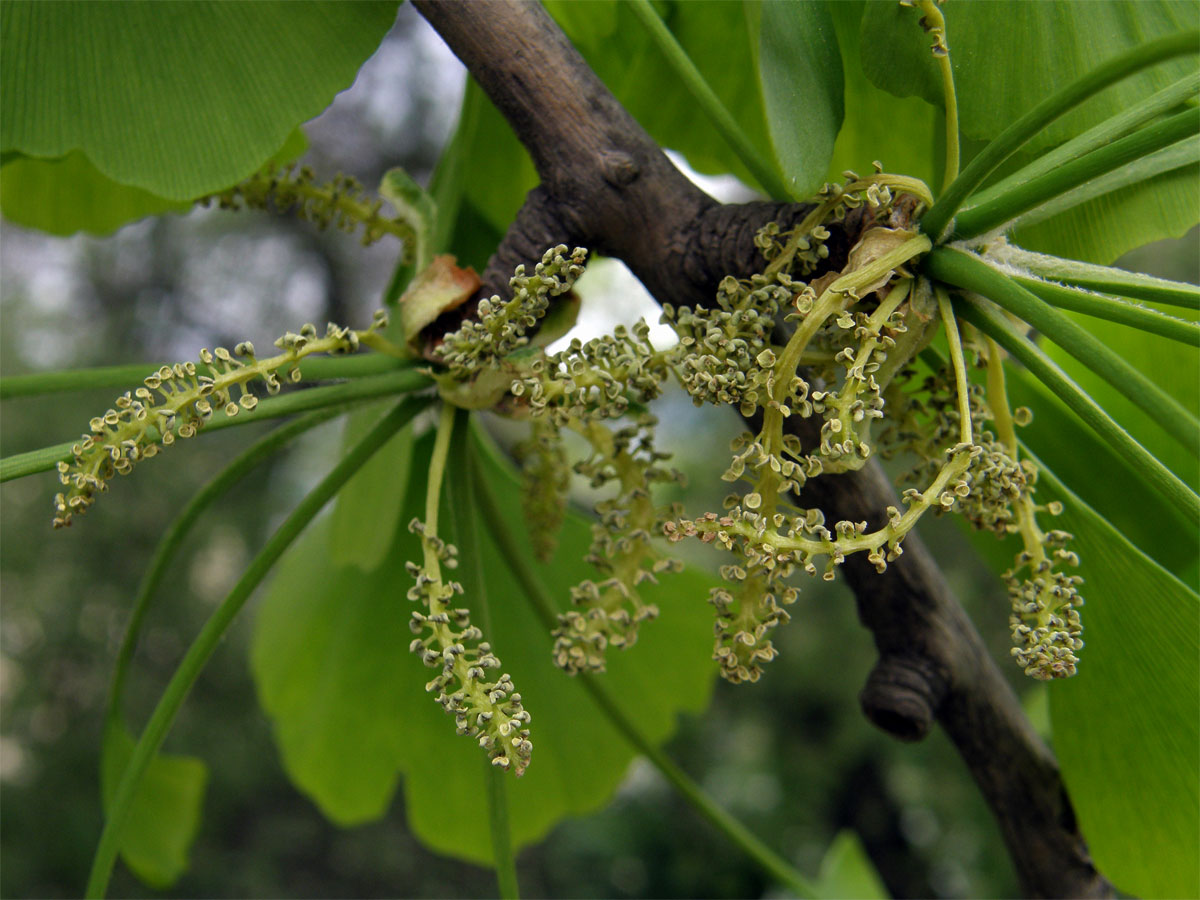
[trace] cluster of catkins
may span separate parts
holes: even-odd
[[[978,528],[1021,535],[1025,546],[1007,580],[1013,598],[1014,657],[1030,676],[1048,678],[1073,674],[1079,647],[1078,578],[1060,570],[1074,561],[1062,532],[1041,532],[1036,513],[1056,510],[1032,503],[1036,469],[984,426],[993,416],[981,390],[946,364],[922,382],[916,361],[944,320],[930,285],[906,268],[929,248],[927,240],[898,222],[901,191],[883,175],[860,178],[848,172],[848,184],[826,186],[808,218],[789,232],[769,225],[756,238],[768,264],[759,276],[723,279],[711,307],[664,307],[663,320],[675,330],[679,343],[662,351],[649,344],[645,323],[549,355],[526,346],[551,297],[567,292],[582,270],[585,252],[552,247],[530,277],[518,270],[511,300],[482,303],[479,319],[447,337],[440,353],[457,383],[487,378],[507,386],[502,408],[530,419],[530,437],[516,449],[526,478],[525,503],[538,554],[551,554],[572,471],[613,493],[600,503],[590,560],[605,577],[578,585],[555,633],[554,660],[569,672],[603,670],[605,649],[632,645],[639,625],[657,613],[638,593],[639,584],[675,567],[651,539],[659,534],[719,544],[736,557],[720,570],[725,584],[710,593],[716,616],[714,657],[729,681],[755,681],[776,653],[769,637],[798,593],[787,581],[796,568],[831,579],[846,556],[862,552],[881,571],[903,552],[902,540],[926,511],[960,513]],[[650,496],[655,485],[679,479],[652,444],[653,418],[640,410],[673,376],[697,404],[732,405],[759,427],[735,440],[725,479],[741,485],[721,510],[689,520]],[[914,461],[901,506],[886,509],[887,525],[869,532],[865,522],[827,522],[822,510],[795,506],[809,477],[857,470],[879,451]],[[828,224],[842,220],[851,210],[863,210],[863,236],[842,271],[813,276],[827,258]],[[572,466],[561,435],[572,430],[586,441],[587,454]],[[788,419],[814,420],[813,437],[802,441]],[[780,320],[792,326],[790,338],[780,341]]]
[[[401,220],[383,215],[381,199],[369,199],[362,184],[352,176],[340,174],[328,183],[318,185],[313,169],[293,163],[284,166],[271,165],[242,182],[224,191],[201,199],[199,203],[206,206],[214,202],[222,210],[259,209],[290,213],[323,229],[332,226],[350,234],[362,229],[361,242],[365,246],[375,243],[389,233],[411,242],[414,236],[412,230]]]
[[[208,423],[217,409],[229,417],[254,409],[259,400],[250,390],[251,383],[261,380],[268,394],[278,394],[283,381],[300,381],[300,360],[313,353],[338,354],[357,352],[362,339],[387,328],[387,314],[379,310],[367,331],[357,332],[330,322],[323,337],[308,323],[297,333],[288,332],[274,343],[281,353],[265,359],[256,358],[254,345],[247,340],[236,345],[232,354],[224,347],[200,351],[200,365],[188,362],[163,367],[145,378],[142,386],[117,398],[114,408],[90,421],[89,430],[72,449],[73,460],[58,462],[59,479],[68,490],[55,496],[55,528],[70,526],[73,515],[84,514],[116,474],[128,474],[138,461],[151,458],[178,438],[190,438]]]
[[[1037,523],[1038,513],[1059,514],[1062,506],[1056,501],[1041,506],[1034,502],[1038,468],[1030,461],[1019,459],[1014,439],[1000,439],[986,424],[997,419],[981,386],[972,382],[968,387],[973,443],[979,449],[963,476],[970,489],[947,510],[964,516],[976,529],[992,531],[998,535],[1019,534],[1024,545],[1004,579],[1013,607],[1009,622],[1014,644],[1011,654],[1027,675],[1042,680],[1075,675],[1078,660],[1075,653],[1083,647],[1081,623],[1078,608],[1084,602],[1077,589],[1083,580],[1062,570],[1079,564],[1077,556],[1066,547],[1072,535],[1060,530],[1041,531]],[[919,483],[937,469],[936,450],[960,429],[960,419],[953,374],[945,367],[920,380],[914,379],[912,389],[894,398],[899,411],[882,439],[887,455],[915,455],[918,463],[902,477],[902,482]],[[1016,426],[1032,421],[1028,408],[1002,412]],[[980,348],[975,348],[979,366],[995,365]],[[992,401],[1007,406],[1001,395]]]
[[[582,273],[587,252],[559,246],[548,250],[531,275],[519,268],[511,281],[512,299],[480,302],[477,318],[447,336],[437,350],[457,383],[501,372],[514,409],[531,418],[531,437],[517,448],[525,483],[524,497],[536,551],[545,559],[554,552],[554,532],[562,523],[571,471],[586,477],[593,488],[611,490],[611,496],[600,502],[588,559],[604,577],[583,582],[572,591],[572,609],[560,616],[553,649],[556,662],[569,672],[602,671],[608,646],[624,648],[634,644],[640,624],[658,615],[657,607],[642,600],[638,587],[661,573],[681,568],[678,562],[663,555],[653,540],[679,511],[675,507],[652,502],[652,485],[680,481],[680,474],[661,465],[666,456],[652,447],[654,417],[642,413],[620,428],[604,424],[628,414],[631,403],[641,405],[658,396],[669,373],[668,357],[652,348],[644,322],[631,331],[620,327],[611,337],[583,343],[575,339],[562,353],[525,353],[531,332],[546,312],[550,299],[566,293]],[[563,438],[565,429],[580,435],[590,452],[570,466]]]
[[[441,569],[456,567],[455,549],[427,531],[424,524],[414,519],[409,528],[420,537],[424,554],[423,566],[409,561],[408,570],[416,582],[408,591],[408,599],[422,603],[425,612],[413,611],[409,624],[416,636],[409,646],[429,668],[441,670],[426,686],[427,691],[437,693],[436,700],[455,720],[458,733],[475,738],[495,765],[521,776],[530,761],[532,750],[528,725],[530,718],[509,674],[488,675],[502,666],[478,627],[471,624],[468,609],[449,605],[455,596],[463,592],[460,583],[444,581]]]

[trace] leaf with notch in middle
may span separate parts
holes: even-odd
[[[327,519],[302,537],[282,561],[256,620],[251,662],[262,705],[271,718],[284,765],[291,779],[336,823],[347,825],[379,818],[388,808],[402,773],[409,824],[424,843],[440,852],[481,863],[490,861],[491,851],[480,748],[454,732],[454,723],[423,689],[431,673],[408,649],[411,603],[404,596],[412,581],[403,562],[421,558],[417,539],[401,527],[384,562],[371,572],[332,565],[322,551],[329,527]],[[525,775],[508,786],[514,848],[538,841],[562,818],[594,811],[609,801],[635,753],[599,711],[579,683],[555,668],[551,659],[552,640],[494,545],[485,539],[482,546],[494,633],[487,635],[532,714],[533,762]],[[645,585],[647,599],[660,605],[661,618],[644,626],[637,646],[612,656],[604,679],[641,730],[658,743],[673,733],[677,713],[702,709],[708,701],[715,672],[711,660],[712,612],[705,599],[713,580],[693,571],[663,577],[661,586]],[[558,554],[549,566],[536,565],[554,597],[566,607],[569,587],[592,572],[582,561],[591,540],[589,521],[571,514],[562,534]],[[520,514],[520,486],[508,467],[492,469],[493,487],[520,545],[532,556]],[[432,443],[428,435],[417,442],[402,521],[423,516],[425,472]]]

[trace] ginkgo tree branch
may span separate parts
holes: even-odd
[[[805,215],[805,205],[771,202],[723,205],[704,194],[685,177],[607,89],[540,5],[516,0],[415,0],[415,5],[465,65],[529,150],[542,182],[528,197],[485,270],[482,294],[508,296],[507,281],[516,265],[535,263],[547,247],[565,242],[622,259],[660,303],[695,306],[709,303],[722,276],[747,277],[762,268],[762,257],[752,241],[757,230],[771,220],[785,229]],[[1031,896],[1105,896],[1113,890],[1092,865],[1053,756],[1023,714],[1018,701],[926,549],[910,535],[903,555],[880,576],[864,557],[848,558],[842,570],[857,599],[860,618],[873,635],[881,656],[861,695],[863,711],[879,727],[904,741],[924,738],[936,720],[946,730],[983,792],[1003,833],[1024,892]],[[891,483],[873,463],[859,472],[815,479],[804,486],[805,497],[838,518],[879,524],[887,506],[897,503]],[[830,270],[841,269],[862,225],[850,215],[828,240]]]

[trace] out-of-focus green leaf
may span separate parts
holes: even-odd
[[[612,38],[618,27],[618,10],[621,4],[618,0],[544,0],[543,5],[551,15],[578,46],[594,46]]]
[[[531,159],[508,124],[472,79],[467,86],[463,103],[463,120],[468,121],[470,134],[462,152],[467,163],[462,168],[463,196],[490,225],[501,233],[510,225],[529,190],[537,185],[538,178]]]
[[[849,830],[843,830],[837,834],[822,860],[816,884],[816,899],[821,900],[844,900],[849,897],[861,900],[885,900],[890,896],[856,833]]]
[[[253,173],[280,147],[295,127],[323,111],[338,91],[348,87],[395,19],[396,2],[228,3],[38,3],[13,0],[0,6],[0,151],[18,150],[31,157],[58,158],[78,149],[106,177],[171,200],[184,201],[224,188]]]
[[[682,153],[691,167],[706,174],[732,173],[753,186],[755,181],[705,117],[697,114],[692,96],[650,41],[627,4],[615,3],[616,26],[612,25],[614,3],[585,1],[552,4],[549,9],[601,79],[659,144]],[[742,4],[707,0],[655,3],[662,19],[751,142],[758,147],[768,147],[769,137],[756,64],[757,33],[752,34]],[[605,35],[619,35],[619,39],[605,39]]]
[[[11,222],[63,236],[82,230],[97,235],[109,234],[128,222],[151,215],[187,209],[191,204],[167,200],[138,188],[118,184],[102,174],[78,150],[58,159],[42,159],[20,156],[0,168],[0,211]]]
[[[794,198],[803,199],[815,193],[823,182],[843,116],[843,77],[840,52],[832,18],[826,4],[806,2],[769,2],[762,6],[757,59],[765,112],[774,155]]]
[[[167,200],[136,187],[119,184],[98,171],[81,152],[76,150],[59,159],[39,159],[18,154],[0,169],[0,212],[12,222],[62,236],[84,231],[98,235],[106,235],[130,222],[147,216],[189,209],[190,203]],[[296,128],[272,158],[280,162],[287,162],[300,156],[308,146],[303,130]]]
[[[939,183],[943,119],[937,108],[918,97],[898,98],[871,83],[864,74],[860,43],[860,25],[865,5],[861,0],[846,0],[828,4],[834,24],[841,53],[844,78],[844,119],[835,144],[826,179],[835,182],[842,180],[844,170],[852,170],[864,175],[869,172],[874,161],[879,160],[887,171],[920,178],[931,186]]]
[[[1030,250],[1101,264],[1109,264],[1128,251],[1156,240],[1181,237],[1199,220],[1195,199],[1200,193],[1200,167],[1190,165],[1158,175],[1142,183],[1111,191],[1036,224],[1018,226],[1013,233],[1013,242]]]
[[[417,540],[401,528],[388,558],[372,573],[332,566],[322,552],[329,526],[317,526],[288,553],[259,612],[252,652],[252,666],[263,706],[271,716],[285,766],[293,781],[333,820],[346,825],[382,816],[403,772],[408,820],[419,838],[440,852],[484,863],[491,855],[480,749],[454,733],[454,723],[424,690],[430,672],[408,650],[410,601],[404,598],[411,581],[403,561],[420,558]],[[483,542],[493,633],[487,635],[532,715],[533,761],[525,776],[508,784],[514,847],[537,841],[563,816],[588,812],[608,802],[634,753],[597,710],[582,687],[551,664],[551,639],[492,543]],[[688,571],[648,588],[649,599],[661,606],[661,619],[646,625],[636,648],[611,655],[607,684],[625,702],[628,715],[656,742],[674,730],[676,713],[704,708],[712,686],[711,617],[705,601],[710,580]],[[554,561],[543,572],[565,608],[570,586],[589,573],[581,561],[591,540],[587,520],[571,515]],[[424,479],[430,441],[418,441],[402,520],[422,515]],[[518,486],[510,472],[493,472],[502,508],[513,511],[513,529],[525,547]]]
[[[733,173],[749,184],[755,183],[734,152],[725,145],[707,119],[696,114],[693,99],[674,71],[667,65],[630,9],[611,0],[573,0],[546,6],[603,81],[657,142],[684,155],[691,167],[703,173]],[[698,0],[694,2],[655,4],[661,17],[753,144],[767,147],[769,140],[755,57],[758,41],[752,39],[741,4]],[[507,123],[472,81],[464,98],[462,121],[470,125],[462,154],[471,162],[463,170],[463,196],[473,210],[501,233],[508,227],[529,190],[539,182],[531,160]],[[457,250],[461,263],[474,261]]]
[[[1086,604],[1082,610],[1085,643],[1077,676],[1049,687],[1054,744],[1083,834],[1098,868],[1123,892],[1146,897],[1190,897],[1200,895],[1200,783],[1196,763],[1200,753],[1200,680],[1200,596],[1147,557],[1051,476],[1043,475],[1042,494],[1061,498],[1067,509],[1054,525],[1075,535],[1071,547],[1078,552]]]
[[[1033,423],[1019,430],[1019,436],[1069,487],[1133,543],[1167,569],[1181,576],[1196,559],[1196,543],[1193,532],[1180,512],[1144,482],[1136,471],[1024,369],[1013,367],[1008,370],[1008,394],[1013,407],[1025,406],[1033,412]],[[994,560],[999,569],[1010,567],[1017,549],[1016,541],[1009,541]],[[999,546],[991,535],[977,535],[976,545],[985,550]]]
[[[1196,15],[1194,3],[1157,0],[1135,3],[1105,0],[1083,3],[1060,0],[1012,4],[948,0],[943,7],[955,79],[961,133],[969,138],[988,141],[1035,104],[1114,55],[1153,38],[1195,27]],[[1016,242],[1030,249],[1106,264],[1130,249],[1155,240],[1183,235],[1198,219],[1194,198],[1200,187],[1194,165],[1160,175],[1140,185],[1113,191],[1040,223],[1016,230]],[[918,96],[941,108],[943,104],[942,85],[925,35],[918,23],[920,12],[886,0],[868,0],[861,28],[863,67],[872,83],[900,97]],[[1184,58],[1151,68],[1111,87],[1051,125],[1024,149],[1026,153],[1058,144],[1124,110],[1194,69],[1194,58]]]
[[[331,563],[336,566],[354,566],[366,572],[372,571],[382,563],[393,543],[405,498],[413,449],[413,429],[411,423],[389,440],[347,483],[338,494],[332,517],[328,549]],[[347,418],[343,438],[343,449],[353,447],[391,409],[392,403],[388,402],[350,413]]]
[[[1195,27],[1195,5],[1185,0],[1146,0],[1136,3],[1108,0],[1080,3],[1069,0],[1045,0],[1035,3],[984,3],[949,0],[941,8],[946,21],[962,133],[972,138],[989,139],[1048,96],[1114,56],[1151,39]],[[871,82],[898,96],[917,95],[940,107],[943,103],[941,79],[930,51],[930,40],[918,23],[920,11],[886,0],[869,0],[862,24],[863,65]],[[1147,70],[1112,87],[1050,126],[1026,148],[1032,150],[1061,142],[1123,110],[1188,73],[1195,65],[1194,59],[1182,58]]]
[[[188,868],[188,852],[199,828],[208,769],[200,759],[186,756],[159,754],[151,762],[144,776],[121,838],[121,856],[132,872],[146,884],[159,889],[170,887]],[[121,727],[113,726],[106,730],[102,758],[102,793],[106,809],[110,805],[125,768],[132,756],[135,742],[132,736]]]

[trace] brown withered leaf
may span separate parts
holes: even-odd
[[[419,335],[422,329],[434,321],[443,313],[462,305],[480,288],[482,281],[471,266],[464,269],[457,266],[455,256],[446,254],[436,256],[428,267],[416,276],[405,293],[400,299],[400,316],[406,340],[411,348],[419,351]]]
[[[850,250],[847,264],[843,271],[848,273],[862,268],[902,245],[914,236],[914,232],[909,230],[881,227],[869,228]],[[858,294],[863,297],[885,285],[891,279],[891,273],[887,273],[872,283],[859,289]]]

